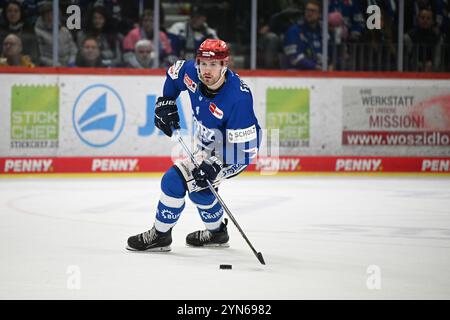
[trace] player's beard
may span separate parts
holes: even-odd
[[[210,86],[211,86],[218,82],[220,78],[220,75],[216,77],[213,77],[209,74],[204,74],[203,76],[202,74],[202,79],[205,85]]]
[[[218,89],[223,83],[225,79],[225,74],[227,69],[226,67],[222,67],[220,74],[221,75],[217,78],[209,77],[205,78],[204,75],[200,75],[200,79],[209,89],[214,90]]]

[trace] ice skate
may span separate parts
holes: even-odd
[[[172,242],[171,229],[164,233],[157,231],[154,226],[153,228],[145,232],[128,238],[128,244],[126,250],[135,251],[160,252],[166,252],[171,251],[170,245]]]
[[[225,218],[220,227],[218,231],[212,232],[208,230],[201,230],[193,232],[187,235],[186,239],[186,243],[188,246],[199,247],[229,247],[228,242],[229,238],[227,230],[227,226],[228,220]]]

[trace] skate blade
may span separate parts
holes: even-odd
[[[228,248],[230,246],[229,243],[217,244],[205,244],[201,246],[197,246],[191,245],[186,243],[187,248],[188,247],[195,248]]]
[[[154,248],[152,248],[144,250],[137,250],[128,246],[126,246],[126,248],[128,251],[139,252],[167,252],[171,251],[171,247],[169,246]]]

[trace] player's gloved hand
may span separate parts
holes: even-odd
[[[203,188],[208,186],[207,179],[211,182],[215,180],[217,176],[223,167],[223,162],[215,156],[212,156],[201,163],[198,168],[195,168],[192,173],[194,178],[196,182],[199,187]]]
[[[179,121],[180,121],[177,108],[176,102],[174,99],[166,97],[159,97],[156,103],[155,110],[155,125],[168,136],[171,137],[174,129],[180,129]]]

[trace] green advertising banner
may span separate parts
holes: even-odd
[[[308,147],[310,138],[310,90],[306,88],[291,89],[277,88],[268,88],[266,94],[266,130],[279,129],[279,146],[288,148],[299,147]]]
[[[54,148],[58,147],[59,130],[59,86],[48,86],[12,85],[11,102],[11,148]]]

